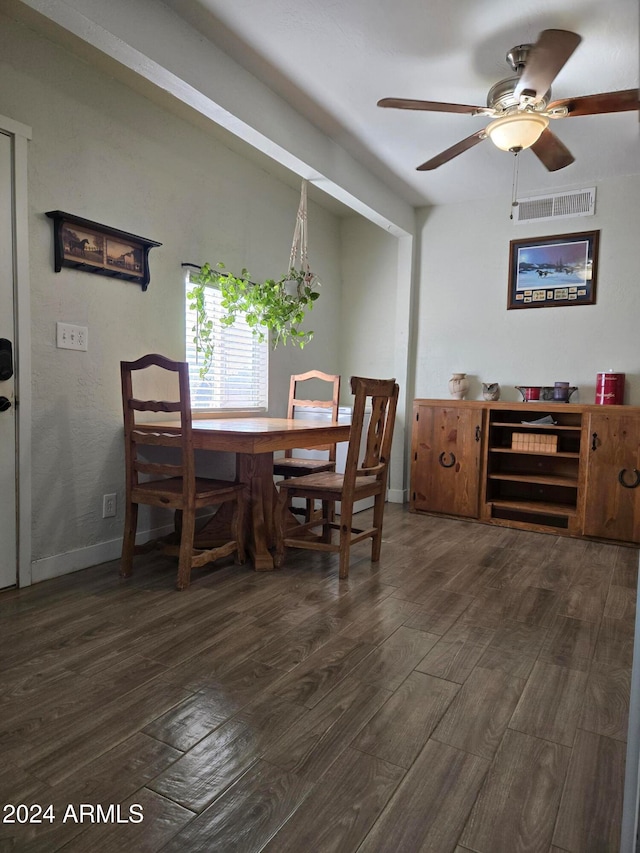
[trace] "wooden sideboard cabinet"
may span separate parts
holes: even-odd
[[[411,473],[411,509],[538,531],[640,545],[640,407],[567,404],[549,402],[515,403],[416,399],[413,410]],[[542,418],[551,419],[552,423],[531,423]]]
[[[443,403],[430,405],[416,400],[413,412],[413,429],[411,467],[412,472],[411,505],[413,509],[478,518],[480,501],[480,470],[482,459],[482,427],[484,416],[483,408],[455,401],[449,404]]]
[[[413,509],[475,518],[479,518],[480,476],[482,453],[482,430],[484,411],[476,406],[462,402],[428,404],[423,401],[415,401],[413,416],[411,505]]]
[[[640,543],[640,410],[622,407],[610,407],[606,406],[589,412],[586,430],[586,497],[584,511],[584,534],[588,536]]]

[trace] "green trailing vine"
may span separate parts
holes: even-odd
[[[307,271],[293,268],[279,280],[268,279],[261,283],[252,282],[246,269],[238,276],[227,271],[221,262],[215,268],[206,262],[197,275],[192,278],[192,287],[186,296],[191,300],[190,308],[196,312],[196,323],[192,330],[194,334],[193,340],[198,358],[202,358],[200,375],[203,379],[208,372],[213,358],[213,320],[207,315],[205,298],[207,287],[216,286],[221,290],[221,303],[225,312],[220,321],[225,326],[233,325],[238,315],[242,315],[258,340],[262,343],[270,332],[271,345],[274,349],[280,344],[286,345],[287,341],[301,348],[313,338],[313,332],[300,329],[307,311],[312,309],[320,294],[315,288],[320,286],[316,276]]]

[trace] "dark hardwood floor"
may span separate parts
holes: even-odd
[[[350,579],[339,583],[337,556],[290,551],[282,570],[261,574],[230,564],[196,570],[189,591],[174,591],[175,563],[155,554],[137,558],[134,578],[120,581],[116,561],[0,597],[0,804],[52,806],[47,812],[19,808],[14,824],[5,805],[0,831],[0,851],[113,851],[351,853],[508,853],[617,852],[619,843],[638,557],[633,549],[413,514],[395,505],[387,505],[382,560],[371,565],[366,543],[353,549]]]

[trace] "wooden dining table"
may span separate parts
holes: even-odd
[[[193,417],[192,426],[194,449],[234,453],[236,457],[236,481],[246,484],[248,505],[245,514],[245,529],[247,549],[257,571],[271,571],[274,567],[271,549],[274,544],[273,509],[277,493],[273,478],[274,452],[297,448],[310,448],[349,440],[350,423],[298,418],[247,417],[202,419]],[[227,523],[225,506],[198,533],[199,543],[206,548],[209,537],[212,541],[219,536],[219,528]],[[179,431],[175,420],[136,424],[136,429]]]

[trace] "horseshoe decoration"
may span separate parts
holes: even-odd
[[[449,453],[451,460],[450,462],[445,462],[445,458],[447,455],[444,451],[439,455],[438,460],[440,465],[445,468],[450,468],[454,466],[456,462],[456,459],[454,453]]]
[[[623,469],[619,472],[618,479],[619,483],[625,488],[632,489],[637,488],[640,484],[640,471],[634,468],[633,471],[635,478],[635,482],[629,483],[625,482],[625,475],[627,469]]]

